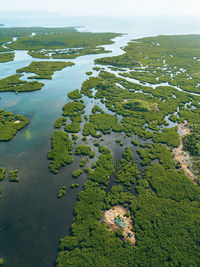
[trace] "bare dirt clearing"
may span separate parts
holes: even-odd
[[[131,217],[129,216],[128,215],[128,209],[121,205],[117,205],[117,206],[112,207],[112,209],[108,210],[105,211],[103,215],[103,222],[109,225],[109,230],[111,231],[115,231],[119,229],[121,230],[125,240],[129,240],[131,244],[131,245],[135,245],[136,241],[135,238],[135,234],[132,230],[133,226]],[[120,218],[120,221],[124,223],[125,223],[126,226],[122,227],[120,227],[120,225],[116,223],[116,218]]]

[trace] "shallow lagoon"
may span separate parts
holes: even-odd
[[[86,25],[87,29],[102,31],[112,30],[118,32],[130,32],[130,34],[115,39],[116,43],[105,47],[114,51],[109,54],[83,56],[70,61],[75,62],[74,66],[65,68],[61,71],[55,73],[52,80],[42,80],[46,84],[41,90],[33,92],[15,94],[11,92],[0,93],[1,100],[0,107],[13,112],[24,115],[30,119],[29,125],[19,132],[13,140],[7,143],[0,143],[0,150],[1,166],[5,166],[8,170],[13,169],[19,169],[19,175],[20,183],[16,184],[12,184],[7,181],[2,183],[3,189],[3,197],[0,203],[0,226],[1,230],[0,235],[0,251],[6,262],[5,266],[53,266],[55,261],[59,241],[69,229],[72,221],[73,210],[77,194],[80,190],[86,179],[84,174],[76,181],[71,176],[72,171],[78,168],[81,159],[76,156],[74,163],[61,169],[57,175],[54,175],[48,171],[48,165],[47,154],[50,149],[50,140],[53,130],[53,125],[55,121],[62,113],[62,106],[68,101],[67,92],[81,87],[82,82],[89,77],[84,73],[93,69],[93,62],[95,58],[113,55],[117,55],[121,53],[120,47],[125,46],[130,39],[140,37],[147,35],[173,33],[194,33],[192,30],[192,25],[180,24],[174,25],[172,20],[171,24],[163,23],[158,24],[154,18],[148,26],[148,20],[144,21],[130,20],[130,24],[126,24],[128,20],[112,20],[109,25],[107,20],[94,20],[85,18],[76,20],[72,19],[69,25],[69,21],[56,21],[53,25],[47,22],[41,21],[39,25],[59,26],[64,25],[69,26],[74,25]],[[27,55],[27,51],[18,51],[14,61],[3,64],[0,64],[0,78],[14,74],[16,69],[22,67],[29,65],[31,61],[36,60]],[[103,144],[113,151],[115,160],[123,149],[113,141],[119,137],[125,144],[129,138],[124,139],[119,133],[115,133],[115,137],[109,136]],[[79,183],[81,187],[71,190],[67,190],[66,196],[61,200],[56,198],[58,190],[65,185],[68,187],[75,182]],[[84,97],[86,108],[86,114],[90,112],[94,104],[99,101]],[[22,18],[18,25],[24,26]],[[36,25],[34,20],[31,25]],[[89,139],[88,143],[93,142]]]

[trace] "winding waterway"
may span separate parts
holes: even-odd
[[[128,41],[132,38],[142,37],[148,35],[171,33],[180,33],[184,32],[180,25],[174,30],[170,30],[169,25],[159,25],[153,23],[146,29],[133,21],[131,29],[128,25],[126,30],[126,25],[123,26],[123,32],[129,32],[129,34],[115,39],[115,43],[104,47],[113,51],[108,54],[82,56],[70,61],[75,62],[74,66],[65,68],[61,71],[55,73],[52,80],[42,80],[46,85],[39,91],[16,94],[12,92],[0,93],[0,108],[11,111],[29,118],[30,122],[27,127],[20,131],[11,142],[0,142],[0,153],[1,165],[9,169],[19,169],[20,182],[16,184],[6,181],[2,183],[3,191],[2,198],[0,202],[0,254],[5,258],[6,262],[5,266],[30,267],[36,267],[53,266],[55,262],[59,240],[63,237],[69,229],[72,222],[74,208],[77,194],[80,190],[86,179],[83,174],[79,180],[80,187],[76,189],[68,191],[65,197],[59,200],[56,198],[58,190],[65,184],[68,188],[74,181],[70,173],[79,167],[80,159],[76,156],[74,163],[61,169],[57,176],[49,172],[47,154],[50,149],[50,138],[54,130],[53,125],[55,121],[62,113],[62,106],[68,101],[67,92],[81,87],[82,82],[88,77],[84,72],[91,71],[94,66],[94,59],[106,56],[118,55],[124,52],[119,48],[126,45]],[[15,61],[11,62],[0,64],[0,79],[16,73],[16,69],[29,65],[31,61],[36,60],[27,55],[27,51],[16,51]],[[122,27],[116,19],[116,23],[106,27],[105,22],[100,26],[96,24],[96,28],[107,31],[113,25],[113,31],[118,32],[122,32]],[[117,155],[115,148],[117,146],[113,144],[113,137],[109,136],[105,142],[105,145],[111,148],[116,159]],[[84,97],[84,101],[86,105],[86,114],[89,114],[96,100],[94,100]],[[88,23],[88,29],[95,28],[89,21]],[[66,22],[62,25],[70,26]],[[185,33],[191,32],[185,29]],[[105,108],[102,103],[101,107]]]
[[[72,171],[78,168],[80,161],[77,157],[74,163],[61,169],[61,171],[56,176],[50,173],[48,169],[48,165],[47,154],[50,149],[50,138],[54,130],[53,125],[55,120],[61,115],[62,107],[68,100],[67,93],[77,88],[80,88],[83,81],[87,78],[86,71],[92,70],[94,59],[103,55],[88,55],[72,60],[76,65],[66,68],[61,71],[55,73],[52,80],[41,80],[46,84],[41,90],[33,92],[23,93],[16,94],[12,92],[1,93],[1,108],[23,115],[29,118],[30,122],[28,126],[18,133],[12,141],[0,144],[0,150],[1,166],[5,166],[7,170],[14,169],[19,169],[20,183],[16,184],[12,184],[7,181],[3,182],[3,191],[0,208],[0,213],[4,215],[0,217],[1,233],[0,249],[1,253],[6,258],[6,266],[52,266],[55,260],[59,239],[64,236],[69,228],[72,221],[72,215],[77,193],[82,188],[70,190],[67,194],[61,201],[56,198],[58,190],[64,185],[69,187],[74,181],[71,175]],[[10,62],[0,65],[1,74],[1,78],[14,74],[17,68],[29,65],[33,59],[27,54],[27,51],[16,51],[16,56],[14,62]],[[113,52],[105,55],[117,55],[122,52],[119,47],[126,44],[130,37],[126,35],[115,39],[116,43],[105,48],[111,48]],[[86,109],[86,114],[90,113],[95,101],[85,97]],[[86,177],[84,175],[78,180],[81,186],[85,181]]]

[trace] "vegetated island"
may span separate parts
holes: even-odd
[[[11,112],[5,111],[1,109],[0,110],[0,141],[8,141],[14,138],[14,137],[19,130],[23,128],[28,124],[29,120],[23,116],[21,115],[15,115]]]
[[[122,120],[118,120],[117,116],[105,113],[98,106],[94,107],[93,114],[89,114],[89,122],[83,121],[84,125],[82,135],[90,135],[93,139],[98,148],[98,157],[91,169],[89,163],[85,169],[88,179],[78,197],[74,212],[75,216],[70,233],[60,240],[60,250],[57,260],[57,267],[70,266],[120,266],[198,266],[200,262],[200,249],[198,243],[200,236],[199,214],[200,190],[198,186],[192,182],[178,163],[174,161],[173,149],[179,147],[180,143],[178,128],[183,123],[187,122],[191,130],[183,138],[183,148],[195,157],[195,167],[199,166],[199,154],[200,96],[193,94],[200,92],[198,87],[199,78],[197,73],[200,63],[198,59],[200,35],[186,35],[184,36],[162,36],[139,39],[129,43],[124,49],[125,53],[119,56],[97,59],[95,63],[111,66],[111,72],[102,70],[96,78],[91,76],[82,84],[81,93],[91,98],[98,99],[111,111],[116,115],[122,115]],[[115,165],[113,156],[110,150],[95,140],[101,136],[101,143],[111,131],[114,137],[116,128],[130,142]],[[114,215],[114,223],[115,231],[109,231],[109,225],[102,220],[102,215],[114,209],[119,205],[128,209],[132,225],[131,233],[135,238],[135,245],[131,247],[131,242],[124,236],[123,232],[127,225],[123,216]],[[113,65],[121,68],[113,72]],[[194,181],[199,182],[197,175]]]
[[[0,91],[6,91],[23,92],[32,91],[41,89],[44,85],[44,83],[33,81],[30,82],[22,80],[19,78],[24,74],[18,74],[23,72],[30,73],[35,73],[36,75],[27,78],[30,79],[52,79],[52,75],[53,75],[55,71],[61,70],[66,67],[74,65],[74,63],[70,62],[49,62],[43,61],[41,62],[32,62],[29,66],[21,68],[16,70],[17,74],[7,77],[1,80],[0,81]]]
[[[74,28],[70,27],[62,28],[28,27],[16,27],[14,28],[0,28],[0,52],[7,52],[0,54],[0,63],[3,63],[14,60],[15,55],[14,50],[28,50],[28,54],[35,58],[50,59],[66,59],[75,58],[82,55],[105,53],[110,52],[99,46],[113,43],[111,39],[121,35],[120,34],[112,33],[93,33],[79,32]],[[29,82],[20,79],[21,73],[25,72],[30,73],[35,73],[36,75],[27,78],[32,79],[51,79],[55,71],[61,70],[65,67],[75,65],[71,62],[41,61],[43,62],[32,62],[29,66],[18,69],[16,74],[13,75],[0,80],[0,91],[10,91],[21,92],[39,90],[45,85],[36,81]]]
[[[69,27],[56,28],[34,27],[16,27],[14,28],[0,28],[0,35],[8,42],[10,41],[11,43],[7,45],[7,50],[28,50],[29,55],[36,58],[51,59],[49,58],[60,59],[58,58],[65,59],[76,58],[76,57],[89,54],[94,54],[105,53],[110,52],[106,50],[100,45],[104,45],[113,43],[112,39],[121,35],[114,33],[100,33],[82,32],[78,32],[75,28]],[[17,40],[13,41],[13,37],[17,37]]]
[[[0,80],[0,92],[10,91],[17,92],[25,92],[39,90],[44,86],[44,83],[39,82],[35,81],[28,82],[28,81],[21,80],[20,77],[23,75],[21,74],[17,74],[4,78]]]
[[[0,142],[4,141],[8,141],[12,140],[17,133],[17,132],[23,128],[28,124],[29,120],[23,116],[21,115],[16,115],[11,112],[5,111],[1,109],[0,110]],[[19,182],[18,175],[18,170],[14,170],[16,171],[10,171],[9,180],[12,182]],[[1,182],[5,179],[6,169],[7,168],[1,167],[0,168],[0,182]],[[0,198],[1,196],[2,190],[2,186],[0,184]]]
[[[71,62],[58,62],[54,61],[50,62],[46,61],[38,61],[36,62],[31,62],[29,66],[18,69],[17,70],[16,72],[19,73],[24,73],[22,72],[31,73],[35,73],[36,75],[27,78],[30,79],[52,79],[52,75],[53,75],[55,71],[59,71],[68,66],[71,66],[75,64]]]

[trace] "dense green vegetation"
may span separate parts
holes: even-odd
[[[136,67],[134,71],[123,73],[123,76],[136,79],[143,83],[157,84],[167,82],[171,85],[180,87],[184,90],[190,92],[200,92],[199,85],[200,78],[198,69],[200,65],[199,59],[199,49],[200,35],[182,35],[178,36],[160,36],[144,38],[135,40],[137,42],[130,42],[128,46],[124,49],[126,53],[120,56],[97,59],[94,61],[99,64],[103,64],[129,68],[132,69]],[[146,67],[140,71],[141,66]]]
[[[38,51],[42,49],[58,49],[75,48],[79,48],[81,47],[89,49],[93,49],[97,46],[106,44],[110,44],[112,43],[111,39],[119,35],[115,33],[97,33],[83,32],[71,31],[71,32],[64,30],[67,28],[60,28],[60,32],[56,32],[52,27],[49,33],[44,28],[45,33],[36,34],[35,36],[23,36],[19,38],[8,46],[13,49],[28,50],[34,50]]]
[[[71,140],[70,141],[68,133],[57,130],[53,133],[51,140],[51,150],[48,154],[48,157],[51,161],[49,165],[50,170],[54,173],[56,174],[62,166],[64,166],[73,162],[73,156],[71,155],[71,151],[73,147]]]
[[[65,124],[67,120],[66,118],[62,117],[59,118],[55,121],[54,126],[56,128],[61,128],[64,124],[65,126]]]
[[[47,47],[45,51],[44,50],[38,51],[32,50],[28,52],[29,55],[35,58],[48,59],[73,59],[78,57],[79,56],[87,55],[92,54],[98,54],[111,52],[108,50],[106,50],[102,47],[98,47],[80,48],[67,48],[67,43],[65,48],[53,49]],[[46,48],[46,44],[42,44],[45,46]],[[39,49],[39,47],[36,47],[36,49]]]
[[[13,53],[0,53],[0,63],[5,63],[6,62],[13,61],[15,56],[15,54]]]
[[[111,39],[115,37],[119,36],[119,34],[113,33],[99,33],[81,32],[77,32],[75,28],[70,27],[66,28],[53,28],[31,27],[23,27],[19,28],[15,28],[1,28],[0,35],[0,51],[8,51],[13,49],[18,50],[29,50],[29,55],[36,58],[40,58],[47,59],[51,58],[60,59],[58,58],[65,59],[76,58],[76,57],[89,54],[96,54],[110,52],[99,46],[112,43]],[[19,38],[8,45],[8,49],[3,48],[1,45],[8,41],[12,41],[12,37],[17,37]],[[32,35],[33,32],[36,35]]]
[[[74,134],[72,134],[72,139],[74,142],[75,145],[78,139],[78,136]]]
[[[112,156],[109,152],[106,154],[101,154],[98,159],[96,163],[93,167],[94,170],[90,170],[88,173],[88,175],[89,179],[95,182],[97,182],[101,184],[106,185],[109,183],[110,177],[111,175],[114,171],[113,157]]]
[[[114,166],[113,157],[109,149],[100,143],[94,142],[100,154],[97,160],[91,167],[87,166],[84,171],[88,176],[88,180],[79,194],[74,213],[75,217],[68,235],[61,239],[60,250],[57,260],[57,266],[145,266],[200,266],[200,249],[199,245],[200,235],[200,207],[200,190],[198,186],[192,183],[181,168],[180,164],[175,163],[172,149],[180,144],[177,126],[170,126],[168,119],[176,123],[189,122],[191,133],[183,138],[183,146],[195,159],[196,169],[199,169],[199,140],[200,110],[199,97],[178,90],[171,86],[158,86],[154,88],[141,83],[160,84],[165,81],[172,85],[178,85],[186,91],[199,91],[193,72],[197,73],[199,67],[198,54],[200,53],[199,36],[164,36],[145,38],[128,44],[123,55],[109,58],[97,59],[97,63],[133,69],[132,71],[123,73],[119,76],[101,70],[98,77],[90,77],[82,84],[81,93],[91,98],[100,99],[111,112],[122,116],[120,123],[117,116],[104,113],[98,106],[94,106],[88,122],[85,123],[82,134],[86,136],[98,137],[110,133],[114,126],[130,138],[130,143],[125,149],[120,160]],[[136,236],[136,245],[132,247],[128,241],[124,241],[118,232],[110,232],[101,219],[103,210],[111,208],[118,204],[128,207],[133,223],[133,230]],[[124,78],[127,77],[134,78],[141,81],[140,85]],[[192,79],[188,78],[182,83],[184,76],[188,73]],[[133,145],[138,147],[136,156],[131,149],[136,149]],[[121,145],[121,139],[115,139],[117,143]],[[133,134],[137,135],[136,139],[132,139]],[[140,160],[134,161],[137,155]],[[142,140],[148,140],[144,144]]]
[[[177,122],[189,121],[196,123],[200,120],[198,102],[198,97],[179,91],[173,87],[165,86],[160,86],[155,89],[145,86],[140,85],[127,81],[108,72],[103,71],[99,73],[99,77],[91,77],[83,83],[81,92],[90,97],[92,97],[93,88],[97,90],[95,94],[94,98],[100,98],[102,102],[104,102],[107,108],[123,116],[119,130],[125,131],[129,135],[133,133],[144,139],[154,138],[158,142],[162,141],[170,146],[177,146],[178,142],[178,136],[175,128],[168,131],[164,129],[168,124],[165,117],[175,113],[178,110],[177,114],[175,115]],[[145,110],[140,108],[133,109],[126,105],[132,99],[136,99],[148,102],[150,108]],[[96,133],[92,124],[90,123],[86,123],[84,129],[83,135],[91,135],[99,137]],[[184,105],[189,102],[193,108],[187,109]],[[103,116],[100,114],[93,114],[97,116]],[[174,142],[169,139],[175,138]],[[124,89],[119,86],[118,84],[124,87]]]
[[[6,168],[0,167],[0,181],[1,181],[5,178]]]
[[[80,123],[78,122],[72,122],[71,124],[68,124],[64,127],[65,131],[66,131],[70,133],[77,133],[81,130],[80,125]]]
[[[73,101],[75,102],[68,102],[65,106],[64,104],[63,111],[63,116],[69,116],[72,121],[77,121],[82,113],[82,112],[85,107],[85,106],[82,102],[78,101]]]
[[[17,73],[21,73],[25,72],[28,73],[32,73],[36,74],[36,75],[28,77],[28,79],[52,79],[52,76],[56,70],[57,71],[61,70],[66,67],[74,65],[74,63],[70,62],[63,62],[51,61],[53,62],[47,61],[34,61],[36,62],[31,62],[29,66],[21,68],[16,70]]]
[[[131,186],[135,184],[136,182],[140,177],[140,173],[135,162],[133,162],[133,153],[129,147],[126,147],[124,152],[123,155],[123,159],[120,160],[117,165],[116,182],[124,185],[131,189]],[[120,191],[121,191],[123,192],[124,191],[120,189]],[[122,187],[117,187],[120,188]]]
[[[89,155],[91,152],[91,147],[87,145],[81,145],[77,146],[75,151],[75,155]]]
[[[189,152],[190,156],[192,156],[191,168],[194,174],[196,175],[195,180],[199,185],[200,183],[200,124],[192,124],[188,125],[190,128],[190,134],[184,136],[183,140],[183,148],[184,150]]]
[[[200,124],[192,124],[191,126],[190,124],[190,129],[191,133],[185,136],[184,135],[183,142],[183,146],[184,150],[189,151],[192,156],[200,157]]]
[[[13,37],[21,37],[29,35],[29,36],[33,33],[40,35],[41,34],[52,33],[52,32],[56,33],[60,33],[64,32],[65,33],[76,32],[76,29],[72,27],[53,28],[45,27],[8,27],[10,28],[3,27],[5,28],[0,28],[0,34],[1,38],[0,39],[0,43],[3,43],[11,41]]]
[[[80,167],[84,167],[87,162],[88,162],[88,158],[84,159],[83,158],[80,164]]]
[[[170,146],[176,147],[179,146],[180,142],[179,138],[179,134],[177,132],[177,127],[173,127],[175,128],[165,128],[162,133],[160,133],[156,135],[155,134],[154,141],[158,143],[162,143],[166,144]]]
[[[89,158],[94,158],[95,156],[95,152],[91,152],[89,155]]]
[[[110,130],[112,130],[116,132],[121,132],[123,131],[123,127],[120,124],[117,117],[109,114],[103,113],[100,113],[96,114],[91,114],[89,118],[89,122],[87,123],[85,123],[83,130],[83,135],[86,136],[91,135],[94,137],[100,137],[101,135],[97,133],[97,131],[101,131],[104,134],[110,133]]]
[[[184,266],[199,265],[199,250],[198,241],[200,227],[198,222],[199,220],[199,196],[200,190],[188,180],[184,172],[168,166],[167,161],[161,165],[154,163],[147,169],[141,180],[140,174],[129,156],[127,157],[127,148],[119,165],[116,179],[122,179],[120,182],[126,186],[130,187],[130,191],[126,191],[122,185],[114,185],[107,194],[98,184],[97,173],[90,171],[88,175],[90,180],[95,179],[95,182],[88,181],[85,185],[83,190],[79,195],[77,204],[75,208],[75,219],[72,225],[71,231],[71,235],[67,236],[61,240],[59,257],[57,259],[57,266],[65,266],[72,265],[87,266],[89,261],[92,266],[96,265],[103,266],[160,266],[168,262],[169,266],[176,266],[177,262]],[[109,208],[119,203],[124,205],[128,203],[134,223],[133,229],[136,233],[136,247],[130,246],[128,242],[123,243],[117,233],[110,233],[105,225],[99,222],[101,218],[103,208]],[[134,183],[138,181],[136,187],[137,193],[136,197],[132,195],[130,185]],[[104,169],[107,164],[103,166],[101,156],[99,158],[97,166]],[[128,183],[129,177],[131,177],[130,184],[123,183]],[[122,180],[126,174],[127,179]],[[99,159],[102,164],[98,163]]]
[[[133,139],[132,138],[131,142],[134,146],[138,146],[139,144],[139,142],[137,140]]]
[[[73,178],[77,178],[78,177],[82,174],[82,170],[80,169],[75,170],[72,174]]]
[[[76,89],[74,90],[69,93],[68,92],[68,97],[72,99],[78,99],[82,97],[82,96],[79,91],[80,90]]]
[[[75,184],[71,184],[70,188],[72,189],[75,188],[79,187],[79,184],[77,183]]]
[[[93,74],[94,73],[90,71],[85,73],[88,75],[89,76]]]
[[[40,90],[44,85],[44,83],[39,82],[35,81],[27,82],[29,81],[20,80],[21,74],[17,74],[10,76],[0,80],[0,91],[6,91],[23,92],[29,91]]]
[[[21,115],[14,115],[12,112],[4,111],[1,109],[0,110],[0,141],[8,141],[12,139],[13,139],[17,132],[28,124],[28,119]]]
[[[18,174],[18,170],[11,170],[9,176],[10,183],[11,182],[19,182]]]
[[[62,198],[66,193],[66,186],[64,186],[59,190],[58,194],[58,198]]]

